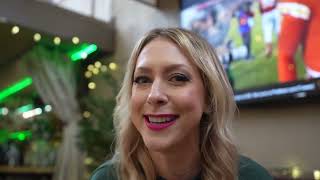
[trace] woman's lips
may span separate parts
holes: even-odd
[[[178,115],[168,114],[147,114],[143,116],[146,124],[148,128],[154,131],[159,131],[169,127],[175,123],[177,118],[179,117]]]

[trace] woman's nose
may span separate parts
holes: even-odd
[[[152,105],[163,105],[167,103],[168,102],[168,98],[167,96],[165,87],[158,81],[154,81],[152,84],[148,97],[147,102],[148,103]]]

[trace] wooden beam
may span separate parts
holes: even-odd
[[[41,31],[50,34],[59,36],[63,38],[71,38],[74,36],[78,37],[83,41],[96,44],[105,51],[110,52],[114,51],[114,29],[113,22],[107,23],[85,16],[69,11],[46,2],[37,1],[33,0],[0,0],[0,18],[2,21],[6,21],[27,27],[35,31]]]

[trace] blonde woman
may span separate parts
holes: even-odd
[[[114,157],[102,165],[93,173],[92,180],[206,180],[267,180],[272,179],[265,169],[250,159],[239,156],[230,134],[229,124],[233,117],[236,107],[230,85],[215,52],[207,42],[194,33],[179,28],[169,28],[167,29],[155,29],[146,34],[136,45],[129,60],[122,87],[117,97],[117,104],[114,115],[114,122],[116,133],[116,147]]]

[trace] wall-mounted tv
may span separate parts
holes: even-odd
[[[306,98],[320,95],[320,1],[314,0],[204,0],[181,0],[180,26],[198,33],[208,41],[216,50],[220,60],[223,64],[235,92],[235,98],[238,103],[260,102],[277,99],[300,98]]]

